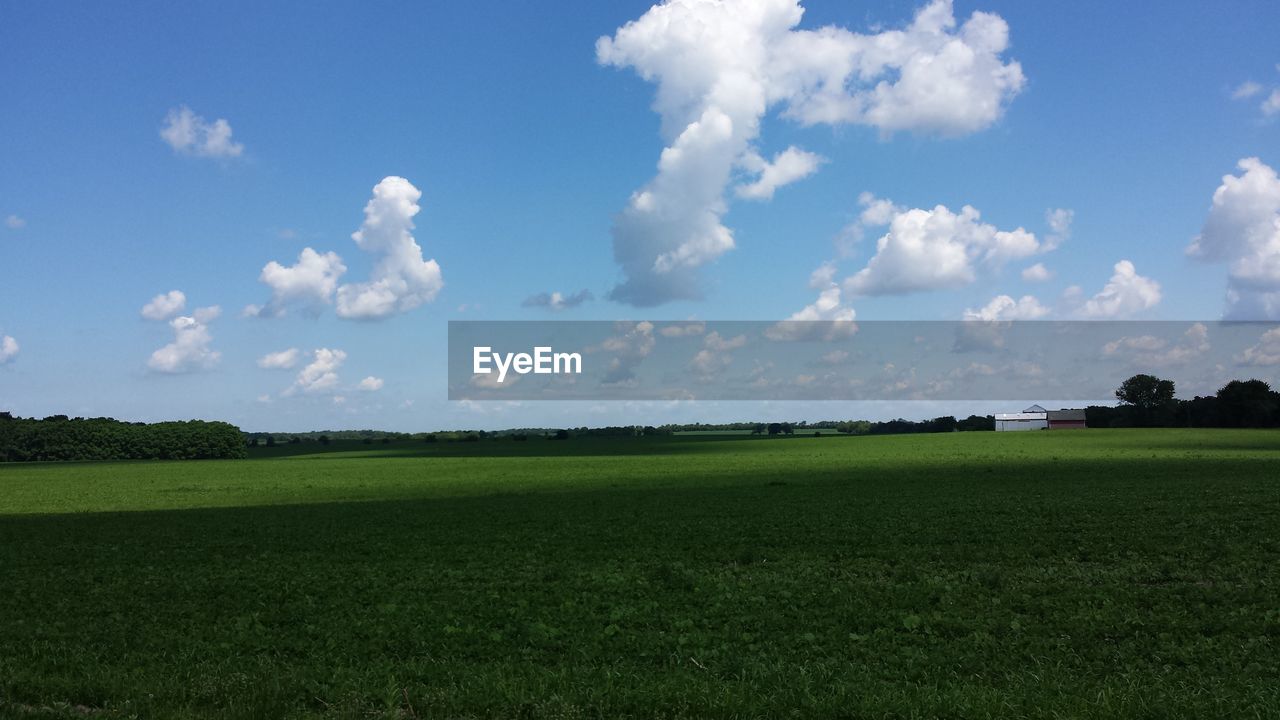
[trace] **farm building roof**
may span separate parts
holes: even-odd
[[[1046,412],[1023,412],[1021,413],[997,413],[994,420],[1046,420]]]

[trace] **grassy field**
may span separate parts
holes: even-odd
[[[373,445],[287,446],[262,450],[250,461],[0,466],[0,717],[600,717],[1005,717],[1188,718],[1277,717],[1280,696],[1280,432],[1092,430],[1082,432],[783,438],[716,437]]]

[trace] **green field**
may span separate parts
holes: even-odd
[[[1187,718],[1276,717],[1280,702],[1280,431],[1094,430],[1050,433],[964,433],[883,437],[698,437],[332,446],[319,455],[314,445],[264,448],[251,460],[0,466],[0,717],[601,717],[1097,717]]]

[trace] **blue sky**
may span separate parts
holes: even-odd
[[[732,153],[731,180],[707,185],[705,167],[674,180],[673,201],[722,198],[710,221],[732,232],[733,249],[693,250],[688,293],[649,293],[638,303],[609,299],[629,271],[614,258],[614,233],[645,234],[650,225],[624,226],[632,194],[660,181],[659,156],[682,132],[688,112],[721,111],[743,128],[739,98],[691,99],[663,115],[654,95],[662,83],[743,70],[670,52],[669,38],[618,32],[630,20],[707,16],[707,33],[742,33],[733,20],[752,3],[654,10],[640,3],[272,4],[225,5],[0,3],[0,69],[5,95],[0,130],[0,406],[26,416],[64,412],[145,420],[216,416],[250,429],[495,427],[755,416],[757,408],[740,405],[461,405],[445,401],[445,327],[448,319],[785,319],[815,306],[823,290],[840,289],[838,308],[864,319],[957,319],[986,310],[991,317],[1279,318],[1280,239],[1268,234],[1280,209],[1272,181],[1280,160],[1280,54],[1275,51],[1280,9],[1268,2],[1163,2],[1157,9],[1091,1],[1062,5],[956,0],[951,40],[977,10],[1007,24],[1008,46],[988,53],[998,69],[1016,62],[1021,80],[999,86],[956,75],[955,104],[940,115],[917,112],[901,95],[885,121],[870,105],[829,122],[802,117],[815,89],[778,73],[779,60],[751,69],[778,95]],[[375,283],[380,256],[353,243],[375,189],[386,177],[402,177],[421,195],[411,234],[444,283],[422,282],[384,316],[339,318],[336,300],[294,303],[279,317],[244,317],[245,306],[268,304],[273,290],[258,277],[269,261],[291,267],[304,247],[340,256],[346,270],[336,284]],[[951,268],[929,267],[939,253],[885,255],[864,282],[850,280],[877,256],[877,240],[907,243],[896,224],[863,224],[866,194],[885,200],[885,219],[907,221],[974,207],[981,217],[928,247],[980,253]],[[792,32],[835,26],[861,35],[910,29],[924,2],[856,3],[809,0]],[[741,198],[734,189],[757,179],[741,147],[767,162],[790,147],[821,158],[810,175],[778,187],[768,202]],[[218,305],[219,318],[200,317],[194,355],[154,363],[153,353],[176,340],[173,318],[143,319],[143,304],[176,288],[186,299],[176,318]],[[934,407],[854,408],[785,408],[793,417],[930,413]],[[300,375],[322,348],[345,352],[322,387],[311,393]],[[198,132],[187,146],[166,141],[160,131],[186,107]],[[910,56],[891,61],[878,78],[836,89],[855,98],[878,82],[897,83]],[[586,291],[593,299],[560,310],[536,304],[537,295]],[[232,131],[227,144],[206,146],[198,129],[222,118]],[[292,347],[300,352],[288,369],[260,369],[259,358]],[[1056,240],[1045,213],[1070,210],[1070,225]],[[1133,269],[1110,296],[1099,298],[1124,259]],[[806,49],[783,48],[797,64],[826,67]],[[600,37],[615,38],[611,65],[597,55]],[[1039,262],[1052,277],[1024,281],[1022,271]],[[1192,258],[1186,248],[1204,232],[1203,252]],[[1228,174],[1241,180],[1213,201]],[[810,276],[831,261],[829,283]],[[377,390],[358,389],[365,377],[383,381]],[[922,274],[906,282],[893,263]],[[641,255],[640,274],[659,256]]]

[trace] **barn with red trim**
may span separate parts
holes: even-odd
[[[1061,409],[1059,410],[1050,410],[1046,412],[1048,427],[1049,430],[1064,429],[1084,429],[1087,427],[1085,409]]]

